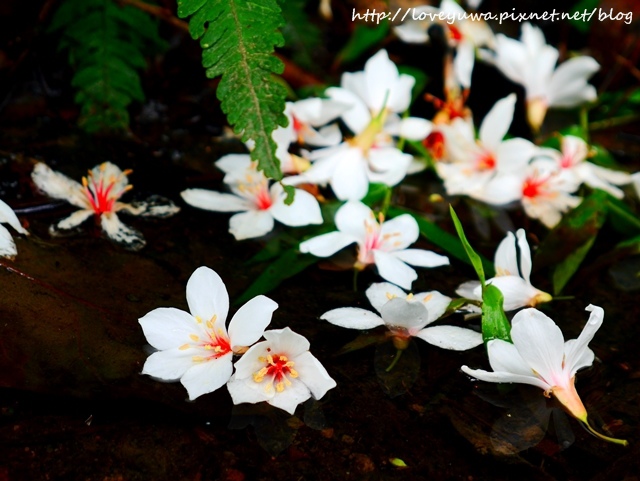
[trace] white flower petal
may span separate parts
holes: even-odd
[[[223,327],[228,314],[229,306],[229,298],[225,284],[217,273],[208,267],[202,266],[195,270],[187,282],[186,293],[187,301],[191,315],[198,318],[206,322],[216,316],[217,320],[222,322]]]
[[[220,388],[230,379],[233,369],[231,353],[227,353],[219,358],[212,358],[195,365],[188,370],[181,378],[180,381],[187,390],[189,395],[189,399],[193,400],[200,396],[214,391]]]
[[[521,307],[531,306],[536,296],[541,292],[519,276],[509,275],[507,276],[501,276],[490,279],[487,283],[496,286],[502,292],[504,299],[504,310],[509,311],[517,309]]]
[[[330,183],[332,189],[338,199],[343,200],[360,200],[365,196],[368,190],[369,182],[367,175],[367,168],[365,160],[360,149],[352,148],[343,152],[339,162],[336,166],[331,176]]]
[[[353,238],[363,242],[366,237],[366,223],[377,223],[374,213],[370,208],[361,202],[353,201],[349,201],[339,208],[335,216],[335,223],[338,230],[343,233],[347,234]]]
[[[564,62],[556,69],[551,78],[549,84],[549,105],[556,107],[572,107],[586,101],[594,101],[597,95],[594,88],[587,84],[587,79],[599,70],[600,66],[593,58],[586,56],[582,56],[572,58]]]
[[[586,310],[591,312],[590,316],[581,333],[576,340],[566,341],[564,350],[565,354],[564,363],[565,370],[569,371],[569,377],[572,377],[578,369],[589,366],[593,362],[594,354],[588,347],[589,342],[593,339],[594,335],[601,326],[604,318],[604,310],[600,307],[589,304]]]
[[[381,226],[380,231],[380,238],[383,238],[381,249],[388,251],[399,251],[406,248],[417,241],[419,236],[419,228],[416,220],[409,214],[404,214],[384,222]]]
[[[460,369],[471,377],[487,382],[502,383],[520,383],[533,385],[545,390],[547,389],[547,384],[542,381],[538,378],[534,376],[525,376],[520,374],[516,374],[508,372],[490,372],[483,370],[475,370],[463,365]]]
[[[497,149],[505,136],[512,122],[517,97],[515,94],[511,94],[506,97],[496,102],[495,104],[485,117],[479,129],[479,138],[482,142],[484,146],[493,151]]]
[[[232,216],[229,221],[229,232],[238,240],[260,237],[272,231],[274,226],[274,219],[270,211],[255,210],[239,213]]]
[[[0,223],[7,223],[13,227],[17,232],[21,234],[28,235],[28,233],[22,226],[14,211],[4,202],[0,199]]]
[[[456,51],[456,55],[454,59],[453,66],[456,78],[459,84],[465,89],[470,88],[471,84],[472,74],[475,61],[475,48],[472,42],[468,41],[463,41],[458,44]]]
[[[302,382],[298,379],[290,379],[291,385],[286,387],[283,392],[276,392],[267,401],[268,403],[293,415],[298,405],[304,402],[311,397],[310,389]]]
[[[412,282],[417,278],[417,274],[414,269],[413,269],[393,255],[375,249],[374,254],[374,261],[378,270],[379,275],[384,279],[397,285],[410,291]]]
[[[249,154],[228,154],[223,156],[218,160],[214,164],[221,170],[226,174],[238,171],[241,172],[249,168],[252,162]]]
[[[449,259],[445,256],[437,254],[431,251],[419,249],[404,249],[393,253],[394,256],[406,263],[413,266],[422,267],[437,267],[450,264]]]
[[[236,370],[236,372],[227,383],[227,388],[234,404],[235,405],[245,403],[255,404],[259,402],[268,401],[269,397],[263,386],[253,381],[252,377],[243,378],[239,378]]]
[[[330,377],[324,366],[320,363],[318,359],[309,352],[304,352],[294,359],[295,364],[294,369],[299,373],[299,380],[305,384],[315,399],[321,399],[329,389],[336,387],[336,381]]]
[[[564,339],[562,333],[554,321],[540,311],[531,308],[520,311],[516,314],[512,321],[511,338],[523,360],[529,366],[545,381],[552,386],[565,384],[559,381],[564,355]]]
[[[309,239],[301,243],[299,247],[301,253],[309,253],[318,257],[328,257],[351,244],[355,243],[357,241],[352,236],[339,231],[335,231]]]
[[[501,241],[496,250],[494,257],[494,264],[496,272],[496,276],[519,276],[518,260],[516,248],[516,240],[514,234],[511,232],[507,232],[505,238]]]
[[[310,346],[309,341],[303,336],[294,332],[288,327],[282,329],[265,331],[264,336],[271,348],[273,353],[278,354],[282,353],[291,359],[299,355],[304,352],[309,350]]]
[[[35,185],[46,195],[53,198],[64,200],[79,208],[88,209],[92,208],[81,184],[58,172],[54,171],[44,163],[37,163],[34,167],[32,174],[32,179]]]
[[[203,329],[190,314],[181,310],[173,308],[158,308],[151,311],[138,320],[140,324],[147,341],[150,345],[159,350],[164,350],[176,348],[191,342],[190,335],[195,334],[199,336],[204,333]]]
[[[232,349],[239,346],[250,346],[259,340],[264,331],[271,321],[273,312],[278,308],[278,304],[262,294],[251,299],[240,308],[233,317],[229,324],[228,332]]]
[[[303,226],[313,224],[322,224],[323,220],[319,204],[316,198],[306,191],[299,189],[295,189],[295,196],[292,205],[286,205],[284,201],[286,197],[282,187],[279,183],[274,183],[271,188],[271,192],[272,198],[276,199],[270,210],[270,212],[277,221],[289,226]]]
[[[181,192],[181,196],[186,203],[194,207],[206,210],[218,212],[234,212],[250,210],[253,206],[250,202],[242,198],[232,194],[221,193],[205,189],[188,189]]]
[[[525,376],[536,376],[531,368],[522,358],[514,344],[500,339],[494,339],[487,342],[487,351],[490,364],[493,370],[497,372],[509,372]],[[546,389],[550,388],[553,386],[547,385]]]
[[[63,219],[52,225],[50,229],[54,235],[76,228],[95,214],[92,210],[82,209],[73,213],[67,217]]]
[[[447,309],[452,299],[449,297],[444,295],[437,291],[430,291],[428,292],[421,292],[414,295],[412,299],[413,302],[420,302],[424,304],[427,309],[429,315],[428,318],[428,325],[441,317]]]
[[[356,135],[363,131],[371,121],[371,115],[367,107],[361,98],[346,88],[330,87],[324,92],[328,97],[333,100],[350,106],[351,107],[340,115],[342,119],[350,130]],[[348,78],[350,74],[344,74],[343,79]]]
[[[329,311],[321,315],[320,318],[340,327],[364,330],[371,329],[386,324],[381,317],[368,310],[357,308],[338,308]]]
[[[100,216],[101,224],[103,230],[111,240],[131,250],[139,250],[145,246],[146,242],[142,234],[137,230],[123,224],[115,213],[106,212]]]
[[[456,290],[456,294],[464,298],[468,299],[477,300],[481,300],[481,293],[480,286],[481,286],[479,281],[466,281],[459,286]]]
[[[426,325],[429,319],[427,310],[423,303],[411,302],[405,298],[397,297],[390,300],[381,308],[381,315],[386,325],[391,328],[395,327],[407,329],[411,335],[412,334]]]
[[[416,337],[420,338],[433,345],[445,349],[460,351],[471,349],[483,343],[482,335],[480,333],[467,329],[454,326],[434,326],[423,329],[416,334]]]
[[[520,255],[520,260],[519,264],[520,270],[521,275],[526,282],[530,285],[530,275],[532,268],[532,264],[531,253],[524,229],[519,229],[516,233],[518,247]]]
[[[10,258],[14,258],[17,254],[17,249],[14,241],[10,233],[4,226],[0,225],[0,256]]]
[[[392,298],[397,297],[406,298],[406,293],[401,289],[393,284],[385,282],[380,283],[374,283],[367,289],[365,293],[372,306],[380,313],[382,307]]]
[[[160,379],[168,381],[175,381],[179,379],[194,365],[193,360],[195,349],[183,350],[176,348],[156,352],[150,355],[145,362],[141,373],[147,375]]]

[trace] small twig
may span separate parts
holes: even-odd
[[[601,130],[622,125],[624,125],[640,120],[640,114],[631,114],[627,115],[589,123],[589,130],[593,131],[597,130]]]
[[[154,5],[149,4],[139,0],[114,0],[121,5],[129,5],[159,18],[184,31],[189,32],[189,28],[188,23],[177,18],[170,9]]]

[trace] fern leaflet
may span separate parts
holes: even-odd
[[[276,0],[178,0],[178,16],[182,18],[190,17],[189,26],[192,37],[199,40],[203,51],[202,62],[208,78],[222,76],[216,93],[222,108],[234,130],[242,135],[244,141],[254,139],[255,146],[251,153],[252,158],[258,162],[258,166],[267,176],[278,180],[282,178],[279,162],[276,156],[276,145],[270,134],[279,126],[285,126],[287,122],[284,112],[286,91],[274,75],[282,73],[284,67],[281,61],[273,55],[274,47],[283,45],[283,37],[278,30],[283,24],[280,8]]]
[[[112,0],[65,0],[56,12],[52,20],[49,31],[63,31],[59,49],[68,49],[70,63],[75,69],[72,85],[78,90],[74,100],[82,106],[78,124],[88,132],[120,131],[129,129],[129,114],[127,108],[133,100],[144,101],[140,80],[139,71],[147,67],[143,52],[164,48],[164,41],[159,37],[157,23],[145,13],[133,7],[121,7]]]

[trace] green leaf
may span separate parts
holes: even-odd
[[[500,290],[495,286],[488,284],[483,290],[482,319],[481,323],[483,339],[485,344],[489,341],[495,339],[500,339],[511,343],[510,332],[510,325],[505,314],[503,307],[504,297]]]
[[[608,194],[607,201],[607,206],[610,222],[617,231],[629,236],[640,234],[640,221],[634,212],[630,210],[626,204],[620,200]]]
[[[145,54],[156,52],[166,48],[166,43],[159,37],[157,21],[145,12],[130,6],[119,6],[114,1],[96,0],[65,0],[54,14],[49,27],[49,32],[62,32],[59,48],[68,50],[69,63],[76,69],[71,85],[78,90],[74,99],[82,107],[78,123],[87,132],[127,131],[129,127],[129,116],[128,107],[133,100],[144,101],[139,72],[146,67]]]
[[[583,33],[589,33],[591,21],[595,19],[588,16],[582,17],[583,12],[587,11],[587,14],[589,14],[598,8],[602,0],[579,0],[569,12],[571,25],[579,31]],[[578,13],[578,18],[574,15]]]
[[[293,51],[292,60],[298,65],[309,70],[318,70],[318,65],[314,60],[314,52],[317,52],[322,46],[322,39],[320,30],[309,18],[305,10],[306,0],[289,0],[281,2],[282,12],[285,22],[285,26],[282,31],[285,41],[285,45]]]
[[[295,196],[295,190],[294,186],[288,185],[284,185],[283,183],[283,187],[285,194],[286,192],[286,197],[284,202],[286,205],[290,205],[293,203]]]
[[[253,139],[255,146],[251,153],[252,159],[258,162],[258,168],[264,171],[266,176],[278,180],[282,178],[279,161],[276,155],[276,145],[270,134],[279,126],[287,126],[287,120],[284,114],[286,90],[273,76],[283,72],[284,65],[274,54],[274,47],[281,47],[285,41],[279,31],[284,24],[277,0],[178,0],[178,15],[182,18],[190,17],[189,26],[192,37],[199,40],[203,50],[202,63],[209,78],[222,76],[216,93],[222,108],[235,132],[241,135],[244,142]]]
[[[464,231],[459,219],[452,206],[450,206],[450,213],[459,238],[471,263],[474,268],[484,290],[486,280],[481,257],[473,250],[466,237]]]
[[[317,257],[306,254],[301,254],[295,247],[286,251],[267,267],[257,278],[242,295],[235,300],[235,304],[238,305],[247,301],[258,295],[267,293],[278,286],[285,280],[297,274],[318,261]]]
[[[591,155],[589,158],[590,161],[597,165],[608,168],[615,169],[620,169],[620,165],[614,158],[608,150],[600,145],[592,144],[590,151]]]
[[[579,267],[606,219],[608,210],[607,200],[610,195],[603,191],[597,190],[592,194],[584,199],[580,205],[564,216],[560,223],[549,233],[539,247],[535,259],[535,265],[539,268],[554,265],[554,292],[557,294]]]
[[[384,20],[378,25],[374,27],[367,26],[363,24],[356,24],[350,39],[345,46],[338,54],[336,58],[335,64],[338,65],[351,62],[360,57],[363,53],[381,42],[387,35],[390,28],[389,20]]]
[[[559,294],[573,275],[578,269],[584,259],[595,241],[595,236],[589,239],[582,245],[578,247],[561,262],[556,266],[553,272],[552,278],[554,293],[555,297]]]
[[[396,217],[403,214],[410,214],[417,221],[421,235],[422,235],[428,240],[456,258],[466,263],[472,264],[465,248],[459,238],[449,233],[420,215],[407,209],[398,207],[390,207],[388,212],[391,217]],[[493,276],[494,270],[493,263],[484,257],[477,254],[475,255],[480,259],[481,265],[484,271],[489,277]]]

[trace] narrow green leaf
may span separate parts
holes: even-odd
[[[378,25],[374,27],[367,26],[363,24],[356,24],[351,37],[345,46],[337,55],[335,63],[338,65],[344,63],[348,63],[353,61],[360,57],[364,52],[378,44],[386,37],[390,28],[389,20],[384,20]]]
[[[475,270],[484,290],[485,283],[486,281],[482,261],[479,255],[473,250],[466,237],[462,226],[459,219],[452,206],[450,206],[450,213],[456,229],[459,238],[470,261]]]
[[[607,200],[610,196],[605,191],[595,190],[593,194],[585,198],[579,206],[564,216],[560,223],[547,235],[537,250],[534,264],[538,269],[547,266],[558,265],[571,255],[581,246],[596,236],[607,218],[608,204]]]
[[[403,214],[410,214],[417,221],[421,235],[431,242],[439,247],[452,256],[466,263],[472,265],[466,250],[459,238],[442,229],[437,225],[416,213],[404,208],[390,206],[388,211],[389,217],[396,217]],[[493,263],[483,256],[476,254],[479,258],[483,269],[486,275],[492,278],[494,271]]]
[[[555,267],[552,277],[554,296],[558,295],[572,276],[576,272],[594,243],[596,237],[594,236],[582,245],[578,247],[569,255]]]
[[[260,294],[264,294],[274,289],[278,286],[285,280],[299,273],[309,266],[320,260],[315,256],[299,253],[296,247],[286,251],[267,267],[257,278],[242,295],[235,300],[236,305],[241,304]]]
[[[483,290],[482,319],[481,323],[483,339],[485,344],[489,341],[495,339],[500,339],[511,343],[510,332],[510,325],[503,308],[504,297],[500,290],[496,287],[489,284]]]

